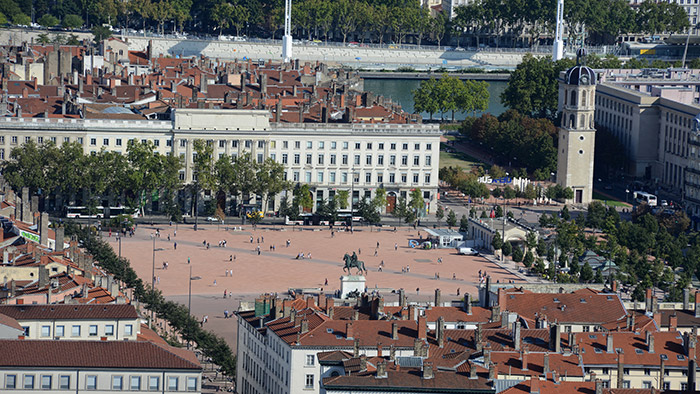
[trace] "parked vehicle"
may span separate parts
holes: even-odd
[[[459,248],[458,249],[458,254],[462,255],[473,256],[478,256],[479,254],[480,253],[476,250],[472,248],[466,247],[461,247]]]

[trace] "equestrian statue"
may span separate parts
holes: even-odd
[[[344,268],[343,266],[343,271],[347,271],[350,275],[352,267],[358,269],[358,275],[362,275],[363,271],[366,276],[367,272],[363,261],[359,261],[357,256],[355,252],[353,252],[352,255],[345,253],[343,259],[345,263]]]

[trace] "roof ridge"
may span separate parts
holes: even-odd
[[[189,360],[174,352],[170,351],[170,348],[175,348],[175,347],[169,344],[163,345],[158,344],[150,341],[132,341],[132,343],[134,343],[141,342],[141,343],[145,342],[151,345],[161,349],[178,358],[201,369],[202,369],[201,363],[200,365],[198,365],[194,364],[191,360]]]

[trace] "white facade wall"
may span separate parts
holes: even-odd
[[[115,319],[113,320],[30,320],[32,321],[17,320],[20,325],[25,329],[25,339],[54,340],[52,339],[69,340],[99,340],[103,337],[109,340],[136,340],[137,336],[140,331],[140,319]]]
[[[355,190],[357,197],[372,196],[376,188],[385,187],[390,200],[409,196],[411,189],[420,188],[424,193],[427,215],[436,209],[439,161],[439,127],[432,125],[408,124],[269,124],[266,118],[260,118],[263,111],[229,110],[186,110],[190,112],[202,111],[184,120],[179,120],[188,113],[178,109],[174,121],[131,121],[109,120],[0,118],[0,160],[9,160],[11,149],[31,140],[40,144],[52,141],[60,145],[65,142],[78,142],[83,145],[85,153],[99,152],[101,148],[126,154],[128,140],[153,141],[158,153],[182,156],[185,164],[179,177],[186,183],[192,182],[193,154],[193,141],[200,138],[212,142],[215,160],[225,154],[233,157],[249,151],[255,159],[261,161],[268,157],[285,165],[287,180],[309,184],[314,194],[314,200],[327,199],[338,190]],[[311,155],[311,164],[307,164],[307,155]],[[295,155],[299,155],[299,164],[295,163]],[[347,163],[343,164],[343,155],[347,155]],[[354,186],[352,178],[353,171],[355,175]],[[208,119],[203,124],[199,119]],[[359,165],[355,160],[359,154]]]
[[[157,392],[162,394],[171,393],[201,393],[201,372],[194,372],[182,370],[111,369],[96,368],[92,369],[60,368],[2,368],[0,372],[0,392],[22,394],[29,394],[39,392],[44,392],[60,394],[73,394],[88,391],[92,394],[104,394],[117,392],[126,393]],[[117,385],[121,382],[121,388]]]

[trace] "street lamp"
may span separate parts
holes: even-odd
[[[199,276],[192,277],[192,266],[190,265],[189,281],[188,300],[188,317],[191,317],[191,282],[194,280],[199,280],[202,278]],[[188,325],[189,336],[190,335],[191,337],[191,319]],[[187,344],[187,349],[191,348],[190,347],[190,340],[188,337]]]
[[[503,219],[503,243],[507,242],[506,241],[506,235],[505,231],[506,223],[506,209],[505,205],[506,199],[505,194],[504,192],[503,199],[503,207],[502,211]],[[503,251],[501,251],[501,260],[504,264],[505,260],[505,257],[503,253]],[[506,178],[510,174],[506,172]]]
[[[354,223],[353,219],[354,213],[354,193],[355,175],[354,166],[352,167],[351,180],[351,201],[350,206],[351,204],[351,210],[350,225],[351,233],[353,233],[354,229]]]
[[[153,240],[153,246],[152,251],[153,249],[152,258],[152,288],[155,292],[156,277],[155,276],[155,259],[156,251],[161,251],[165,249],[161,248],[156,248],[155,246],[155,242],[156,238],[155,234],[152,234],[151,236]],[[152,322],[154,318],[154,312],[152,309],[151,314],[151,318],[149,322],[149,328],[151,328]]]

